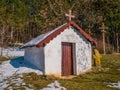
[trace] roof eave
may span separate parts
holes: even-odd
[[[86,39],[92,43],[96,44],[94,45],[97,46],[97,42],[89,35],[78,26],[74,21],[71,21],[69,22],[58,29],[54,32],[49,35],[38,43],[36,43],[38,44],[34,46],[39,47],[43,47],[47,44],[45,43],[49,43],[50,41],[51,40],[58,35],[63,31],[70,26],[72,26],[76,28]],[[25,47],[24,46],[24,48],[25,48]]]
[[[63,30],[70,26],[70,22],[61,27],[57,30],[51,34],[43,40],[37,44],[37,47],[44,47],[46,44],[47,43],[59,34],[63,31],[65,31]]]
[[[85,37],[86,37],[86,39],[92,43],[92,41],[95,45],[96,46],[97,46],[97,42],[88,34],[84,31],[73,21],[70,22],[70,23],[73,27],[77,28],[77,31],[78,29],[80,33]]]

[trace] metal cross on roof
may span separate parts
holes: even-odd
[[[69,21],[71,21],[72,18],[75,18],[74,14],[73,16],[70,9],[69,11],[69,14],[66,13],[65,16],[69,17]]]

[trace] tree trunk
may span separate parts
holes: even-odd
[[[117,41],[116,39],[117,43],[116,41],[117,49],[117,53],[119,53],[119,40],[118,33],[116,33],[116,37]]]
[[[4,27],[4,25],[1,33],[1,57],[3,54],[3,48],[4,38],[4,33],[5,33],[4,29],[5,31]]]

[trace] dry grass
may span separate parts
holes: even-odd
[[[26,84],[27,87],[29,87],[29,85],[32,85],[34,89],[35,90],[39,90],[45,87],[47,87],[48,84],[55,81],[56,80],[61,83],[61,86],[63,86],[69,90],[117,90],[119,89],[107,87],[107,84],[110,82],[116,82],[120,81],[120,71],[117,70],[120,69],[120,55],[112,54],[109,55],[104,55],[101,62],[102,64],[102,68],[98,69],[100,68],[93,67],[91,72],[88,72],[88,73],[77,76],[71,79],[62,79],[56,78],[52,76],[50,77],[46,77],[38,75],[35,73],[24,74],[22,78]],[[26,89],[22,86],[20,87],[19,88],[19,89],[18,88],[13,90],[24,90]],[[0,60],[2,61],[7,60],[6,57],[4,60]]]
[[[6,57],[0,56],[0,65],[3,61],[7,61],[11,59],[10,57]]]
[[[107,55],[103,56],[101,63],[102,63],[102,68],[100,69],[93,67],[92,71],[88,73],[80,75],[72,79],[62,79],[51,77],[53,78],[45,78],[41,76],[39,76],[34,73],[32,73],[24,75],[24,81],[28,84],[32,84],[35,88],[35,90],[37,90],[42,89],[42,88],[47,86],[50,83],[56,81],[54,80],[58,80],[61,84],[61,85],[65,87],[69,90],[118,90],[114,88],[107,87],[107,84],[110,82],[116,82],[120,81],[120,71],[116,70],[120,68],[120,55],[114,55],[110,54],[112,55]]]

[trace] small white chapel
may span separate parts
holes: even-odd
[[[69,17],[69,21],[66,23],[44,34],[40,35],[37,37],[28,42],[21,47],[25,49],[25,53],[24,58],[26,60],[35,66],[41,71],[42,71],[44,75],[48,75],[63,76],[78,75],[84,72],[86,72],[90,70],[92,66],[92,45],[96,45],[96,43],[94,39],[89,35],[78,25],[73,21],[70,19],[76,17],[71,14],[71,11],[68,12],[70,13],[65,15]]]

